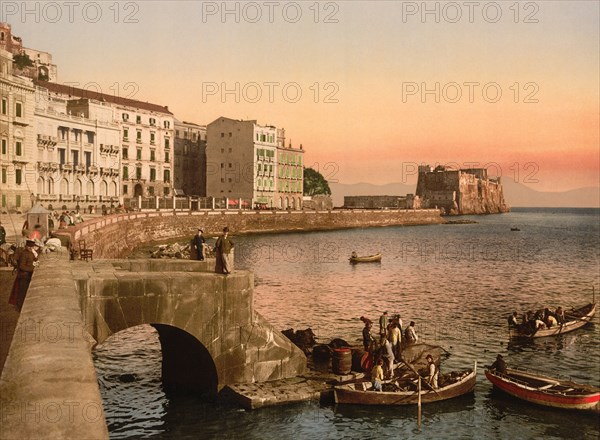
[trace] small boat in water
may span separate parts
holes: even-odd
[[[381,261],[382,256],[381,252],[377,254],[368,256],[362,256],[352,255],[349,259],[350,263],[354,264],[358,263],[379,262]]]
[[[576,410],[600,412],[600,388],[583,384],[579,384],[569,380],[564,380],[526,371],[515,369],[507,369],[506,373],[501,373],[495,370],[486,370],[485,374],[488,380],[498,389],[512,396],[528,402],[551,407]]]
[[[559,335],[573,331],[582,327],[589,323],[592,319],[596,310],[596,303],[590,303],[578,308],[565,311],[565,322],[549,328],[541,328],[536,330],[527,324],[522,324],[516,327],[509,327],[509,334],[511,338],[536,338]]]
[[[335,404],[383,405],[410,405],[418,403],[419,395],[417,387],[417,379],[400,379],[392,382],[383,384],[384,391],[372,391],[372,385],[370,381],[347,384],[334,387]],[[454,372],[441,376],[439,382],[439,388],[433,390],[424,385],[421,390],[420,395],[422,403],[426,403],[450,399],[473,392],[476,383],[477,363],[472,369],[458,372]],[[391,387],[395,389],[392,391],[385,391]]]
[[[511,227],[511,229],[509,230],[514,231],[520,231],[520,229],[516,227]]]

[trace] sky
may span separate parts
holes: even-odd
[[[303,145],[306,165],[319,170],[330,181],[344,183],[415,183],[417,165],[488,166],[491,174],[505,176],[539,191],[561,191],[599,185],[600,157],[600,17],[599,1],[515,1],[433,2],[391,1],[205,2],[195,1],[79,2],[40,2],[2,1],[0,20],[12,24],[14,34],[23,38],[24,46],[50,52],[58,69],[58,82],[168,106],[178,119],[206,125],[220,116],[242,119],[257,119],[259,123],[284,127],[293,146]]]

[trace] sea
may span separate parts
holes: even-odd
[[[190,396],[166,396],[161,383],[161,352],[157,334],[151,326],[138,326],[116,334],[94,350],[94,358],[111,438],[200,439],[385,439],[390,438],[461,439],[600,439],[600,420],[599,416],[549,409],[518,401],[494,390],[483,374],[484,366],[492,363],[499,352],[509,364],[567,378],[600,387],[600,324],[597,316],[585,327],[570,334],[524,342],[509,342],[506,318],[515,310],[520,312],[547,307],[574,308],[600,299],[600,209],[516,208],[508,214],[452,217],[476,223],[352,229],[320,232],[242,235],[232,235],[236,245],[235,267],[255,272],[254,308],[277,329],[313,329],[322,344],[338,337],[352,343],[361,343],[362,315],[376,322],[383,311],[400,314],[405,326],[412,319],[422,342],[440,345],[450,354],[442,358],[441,373],[479,365],[475,394],[422,406],[422,425],[417,426],[417,407],[367,407],[348,405],[323,405],[315,401],[248,411]],[[354,250],[359,255],[383,254],[381,263],[351,265],[347,259]],[[122,374],[135,378],[124,384]]]

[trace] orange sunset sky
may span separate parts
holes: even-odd
[[[64,6],[60,16],[36,2],[29,3],[29,12],[23,10],[22,2],[3,2],[1,20],[11,24],[26,46],[51,52],[59,69],[58,81],[168,106],[178,119],[206,124],[222,115],[285,127],[288,139],[306,150],[306,164],[329,169],[329,177],[343,183],[415,183],[414,165],[419,163],[498,164],[491,169],[540,191],[560,191],[599,184],[600,151],[599,70],[600,13],[598,1],[474,2],[474,7],[465,2],[340,1],[332,2],[234,2],[156,1],[115,3],[83,1],[71,12]],[[434,91],[438,82],[439,93],[421,94],[423,88]],[[273,95],[269,98],[269,83],[273,83]]]

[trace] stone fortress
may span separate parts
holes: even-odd
[[[500,177],[490,178],[485,168],[472,168],[455,170],[440,166],[434,169],[428,165],[419,166],[416,195],[422,200],[422,208],[438,208],[443,209],[444,213],[450,215],[487,214],[508,212],[510,208],[505,201]]]

